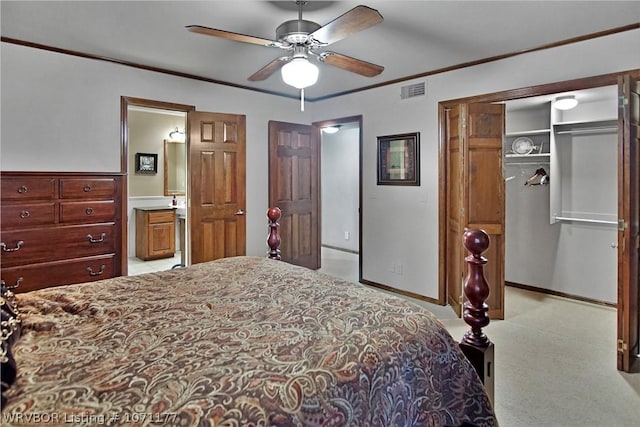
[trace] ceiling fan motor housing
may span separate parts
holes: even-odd
[[[309,39],[309,35],[321,27],[320,25],[314,22],[305,20],[291,20],[283,23],[276,28],[276,39],[279,41],[286,42],[292,45],[306,44]]]

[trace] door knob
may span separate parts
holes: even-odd
[[[241,215],[245,215],[246,212],[244,210],[240,209],[234,214],[239,216]]]

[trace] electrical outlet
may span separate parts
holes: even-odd
[[[344,234],[344,238],[345,240],[349,240],[350,238],[350,233],[349,231],[345,231]]]

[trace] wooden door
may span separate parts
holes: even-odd
[[[280,221],[281,247],[282,260],[294,264],[313,269],[320,269],[320,202],[320,181],[319,166],[320,158],[319,143],[312,126],[280,122],[269,121],[269,206],[278,206],[282,211],[282,217]]]
[[[191,264],[222,258],[246,254],[246,221],[245,212],[246,194],[245,190],[246,168],[245,115],[199,112],[190,112],[188,116],[189,136],[189,161],[190,179],[188,193],[190,197],[189,215],[191,250]]]
[[[460,104],[449,111],[448,139],[447,144],[447,249],[445,255],[447,290],[447,299],[459,315],[463,292],[462,283],[468,269],[462,258],[467,255],[461,247],[462,234],[465,228],[479,228],[488,233],[491,242],[488,251],[484,254],[489,261],[485,268],[485,273],[491,292],[487,301],[490,318],[497,319],[504,319],[504,227],[505,217],[504,180],[502,170],[502,147],[505,114],[503,104],[476,104]]]
[[[640,81],[626,76],[619,79],[619,127],[618,202],[619,217],[621,221],[618,240],[618,315],[617,366],[619,370],[629,372],[637,369],[637,359],[639,351],[640,318],[638,313],[639,295],[639,242],[640,165],[639,138],[640,116]]]
[[[464,261],[465,254],[462,245],[462,236],[467,222],[465,205],[467,187],[464,183],[466,179],[465,174],[465,159],[463,147],[463,134],[461,112],[462,107],[459,105],[446,112],[447,153],[446,158],[446,210],[447,214],[445,264],[445,277],[447,293],[447,301],[460,317],[462,313],[462,287],[466,269]]]

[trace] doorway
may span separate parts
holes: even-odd
[[[321,144],[321,231],[321,271],[354,282],[359,282],[360,250],[360,150],[361,130],[359,121],[320,125]]]
[[[617,86],[595,88],[506,101],[506,129],[503,148],[503,165],[505,184],[505,281],[507,285],[573,299],[615,307],[617,300],[617,249],[618,165]],[[555,99],[573,97],[578,103],[574,108],[563,110],[556,107]],[[584,263],[579,255],[586,250],[597,263]]]
[[[280,220],[280,233],[282,237],[281,254],[283,261],[313,269],[321,269],[321,240],[323,224],[321,208],[321,147],[323,128],[334,126],[345,126],[344,136],[350,133],[357,138],[358,153],[357,164],[353,161],[347,166],[352,170],[334,172],[344,176],[348,172],[355,177],[357,188],[357,240],[351,230],[355,230],[354,220],[348,225],[348,230],[343,223],[337,232],[341,236],[349,236],[346,240],[357,246],[359,254],[362,255],[362,224],[361,220],[362,192],[362,116],[348,117],[317,122],[310,125],[273,121],[269,121],[269,206],[277,206],[282,209],[283,214]],[[357,282],[362,279],[361,255],[358,257]],[[340,238],[338,247],[345,248]],[[352,130],[346,133],[347,128]]]
[[[133,275],[169,269],[176,266],[187,265],[189,253],[188,249],[187,188],[187,113],[195,108],[191,106],[134,98],[123,97],[121,109],[122,117],[122,170],[127,173],[125,198],[127,218],[123,242],[123,254],[127,254],[127,275]]]
[[[440,300],[447,298],[446,290],[461,287],[461,282],[449,281],[446,273],[452,260],[448,252],[446,231],[449,227],[447,201],[452,193],[446,180],[449,173],[450,150],[448,126],[449,112],[471,105],[475,108],[511,100],[617,85],[617,112],[615,121],[618,131],[617,148],[617,188],[618,200],[617,213],[617,304],[618,325],[616,347],[618,369],[630,372],[637,365],[640,337],[640,322],[638,312],[638,288],[639,240],[638,223],[639,211],[638,196],[640,160],[637,147],[640,111],[640,71],[612,74],[526,88],[448,101],[440,103],[441,146],[439,163],[440,185],[439,196],[441,209],[439,215],[440,263],[442,267],[439,278]],[[560,221],[576,219],[564,215],[563,210],[556,210],[557,197],[551,196],[550,218]],[[570,132],[574,124],[560,122],[560,130]],[[491,195],[492,188],[482,187],[476,192]],[[503,290],[505,280],[492,283]],[[477,169],[480,164],[465,164],[465,168]],[[562,177],[560,173],[551,167],[551,176]],[[466,150],[463,140],[459,146]],[[495,169],[487,168],[490,173],[495,173]],[[580,253],[590,246],[585,245]]]

